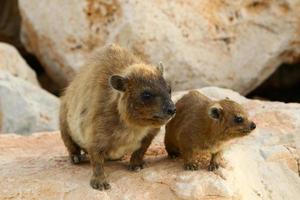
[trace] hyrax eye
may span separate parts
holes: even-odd
[[[171,94],[172,90],[170,86],[168,88],[168,93]]]
[[[152,99],[154,96],[154,95],[147,91],[144,91],[141,95],[142,100],[145,101]]]
[[[244,119],[243,118],[239,116],[235,116],[234,118],[234,122],[238,124],[240,124],[244,122]]]

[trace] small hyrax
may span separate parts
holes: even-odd
[[[94,188],[101,190],[111,188],[106,179],[103,165],[105,160],[115,160],[120,159],[125,153],[132,153],[129,168],[131,170],[137,170],[143,167],[143,157],[152,140],[162,126],[175,114],[176,110],[175,106],[171,99],[171,90],[163,77],[163,70],[161,64],[157,67],[146,64],[128,51],[116,45],[110,45],[100,50],[76,76],[70,84],[62,98],[60,113],[60,126],[62,139],[69,153],[71,161],[76,164],[85,159],[81,151],[88,153],[93,169],[93,174],[89,184]]]
[[[225,142],[231,139],[248,135],[253,130],[256,128],[256,124],[248,119],[248,115],[242,107],[242,106],[235,102],[228,99],[217,101],[213,101],[199,92],[197,91],[191,91],[180,99],[176,104],[176,115],[166,126],[165,144],[168,154],[171,158],[175,158],[180,155],[184,158],[184,168],[187,170],[198,170],[198,165],[195,159],[195,154],[203,152],[208,152],[212,155],[209,167],[210,171],[217,169],[219,166],[219,160],[221,156],[221,152]]]

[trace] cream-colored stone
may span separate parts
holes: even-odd
[[[150,62],[157,65],[160,60],[164,63],[166,76],[171,82],[175,90],[180,90],[214,85],[233,89],[243,94],[250,92],[269,76],[283,61],[292,62],[299,56],[300,26],[300,5],[298,0],[270,0],[266,1],[242,0],[204,0],[200,1],[192,0],[179,0],[169,1],[153,0],[149,1],[133,0],[122,1],[78,0],[69,1],[51,0],[20,0],[20,7],[23,20],[22,29],[22,39],[27,49],[34,53],[43,64],[53,80],[62,85],[66,85],[80,66],[84,66],[86,59],[96,50],[106,44],[115,42],[133,50]]]
[[[35,73],[28,65],[18,52],[16,48],[8,44],[0,42],[0,70],[8,71],[11,74],[16,77],[18,77],[27,81],[37,86],[39,86],[39,84]]]

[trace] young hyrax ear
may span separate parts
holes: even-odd
[[[208,113],[208,114],[212,119],[216,120],[220,119],[223,113],[223,109],[220,104],[217,103],[213,105],[209,108]]]
[[[113,75],[109,78],[109,82],[112,88],[116,89],[116,90],[124,92],[126,89],[126,78],[123,77],[119,75]]]
[[[159,65],[156,67],[160,72],[162,76],[164,72],[164,67],[162,62],[159,62]]]

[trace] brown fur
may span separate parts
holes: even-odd
[[[162,125],[166,123],[172,114],[166,114],[165,107],[175,107],[170,98],[169,86],[166,83],[159,68],[145,64],[138,58],[126,50],[116,45],[111,45],[102,49],[96,55],[78,74],[67,89],[62,99],[60,114],[60,121],[61,135],[65,145],[69,152],[71,160],[75,163],[78,163],[85,158],[81,153],[81,149],[89,154],[93,170],[93,176],[90,183],[93,188],[102,190],[110,188],[108,183],[104,174],[103,164],[106,159],[114,160],[120,158],[126,153],[133,153],[131,157],[129,169],[134,170],[142,169],[143,163],[143,157],[145,152]],[[141,96],[145,90],[150,91],[154,96],[149,100],[142,99]]]
[[[166,128],[165,143],[166,149],[170,157],[176,157],[182,154],[185,169],[190,170],[197,170],[198,166],[194,159],[195,154],[202,152],[210,152],[212,156],[211,162],[209,168],[211,171],[219,167],[217,161],[220,156],[223,144],[227,141],[231,139],[244,136],[251,132],[255,128],[255,124],[248,119],[248,115],[240,105],[228,99],[217,101],[213,101],[208,98],[197,91],[191,91],[180,99],[176,104],[177,111],[175,117],[167,124]],[[240,116],[244,119],[243,123],[238,124],[234,121],[236,116]]]

